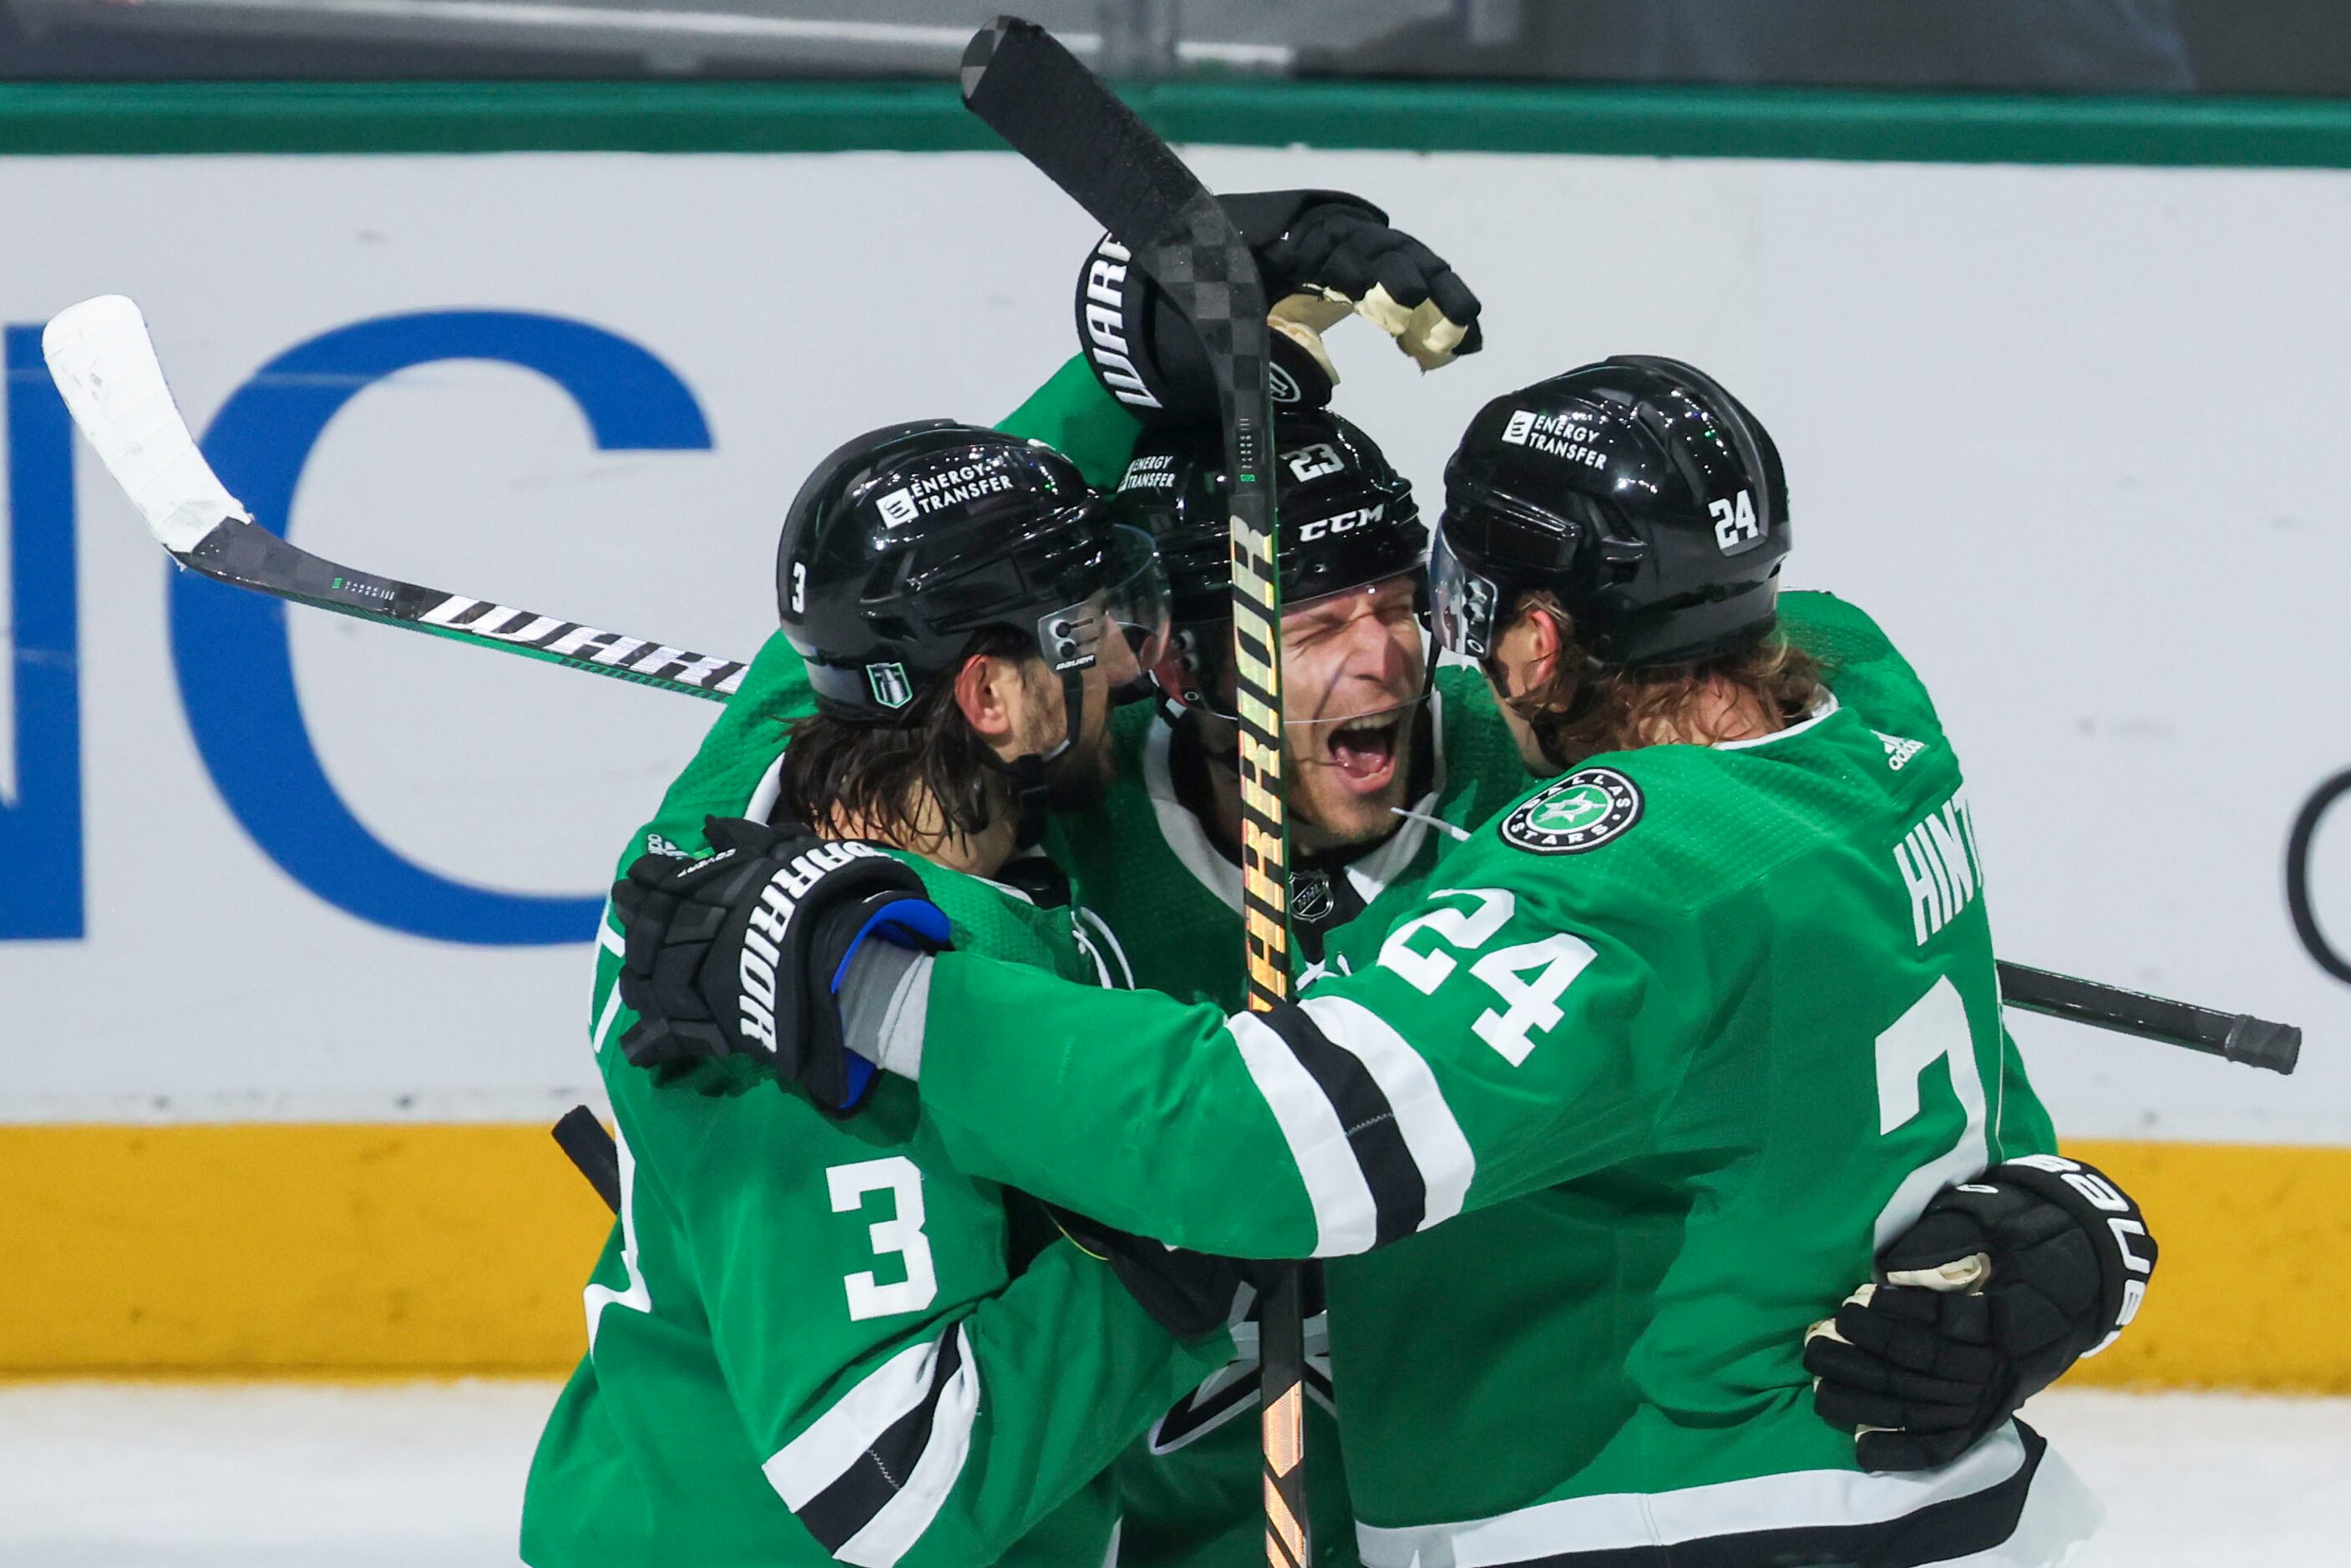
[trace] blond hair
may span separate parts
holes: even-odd
[[[1537,592],[1521,600],[1519,614],[1540,608],[1556,620],[1563,641],[1552,675],[1543,686],[1508,699],[1554,765],[1565,769],[1593,754],[1676,741],[1709,744],[1732,736],[1710,732],[1700,717],[1700,697],[1728,688],[1734,700],[1724,711],[1737,712],[1744,697],[1764,714],[1783,722],[1800,717],[1814,701],[1823,676],[1821,663],[1774,631],[1742,649],[1696,661],[1634,669],[1599,669],[1574,635],[1573,618],[1551,594]]]

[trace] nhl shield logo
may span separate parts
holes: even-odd
[[[1300,870],[1291,872],[1289,912],[1292,919],[1311,924],[1326,919],[1332,912],[1335,901],[1330,873],[1319,870]]]
[[[871,663],[864,668],[874,701],[883,707],[893,710],[904,708],[913,698],[911,683],[902,663]]]
[[[1558,781],[1520,805],[1506,816],[1499,830],[1505,840],[1517,847],[1542,854],[1575,854],[1592,850],[1625,833],[1638,822],[1644,810],[1643,795],[1633,781],[1614,769],[1597,767],[1580,770]]]

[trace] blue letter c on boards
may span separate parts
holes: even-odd
[[[192,732],[212,777],[244,829],[290,876],[324,900],[371,922],[417,936],[473,944],[521,945],[581,942],[593,938],[603,896],[567,897],[509,892],[447,878],[408,859],[363,827],[328,779],[303,721],[294,682],[283,603],[173,568],[169,587],[172,653]],[[389,316],[333,330],[295,347],[265,366],[220,409],[202,443],[215,470],[265,526],[287,534],[296,485],[324,428],[356,393],[409,367],[455,359],[490,360],[534,370],[564,389],[585,415],[598,450],[707,450],[712,441],[695,397],[670,369],[640,346],[587,323],[522,312],[455,311]]]

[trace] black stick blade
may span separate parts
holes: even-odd
[[[1131,248],[1160,244],[1176,237],[1186,205],[1204,192],[1200,182],[1155,132],[1044,28],[1019,17],[1001,16],[972,38],[960,68],[962,93],[967,108]]]

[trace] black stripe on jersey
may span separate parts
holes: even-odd
[[[1335,1111],[1374,1202],[1376,1247],[1416,1232],[1426,1214],[1426,1186],[1384,1092],[1359,1058],[1326,1037],[1310,1016],[1295,1005],[1284,1003],[1262,1014],[1263,1021],[1280,1037]]]
[[[2011,1477],[1980,1491],[1935,1503],[1893,1520],[1870,1523],[1803,1527],[1713,1536],[1666,1545],[1567,1552],[1513,1563],[1505,1568],[1755,1568],[1781,1564],[1830,1564],[1839,1568],[1914,1568],[1968,1556],[1997,1547],[2015,1532],[2033,1476],[2048,1444],[2022,1420],[2015,1423],[2025,1448],[2024,1461]]]
[[[940,1341],[931,1382],[922,1401],[883,1430],[841,1476],[796,1511],[796,1516],[830,1554],[835,1554],[899,1494],[931,1438],[935,1414],[943,1392],[961,1365],[960,1330],[951,1325]]]
[[[1165,1412],[1146,1434],[1146,1449],[1155,1457],[1166,1457],[1259,1404],[1261,1389],[1254,1356],[1244,1362],[1250,1370],[1205,1397],[1198,1386]],[[1303,1385],[1309,1397],[1328,1411],[1335,1408],[1329,1374],[1311,1355],[1305,1363]]]

